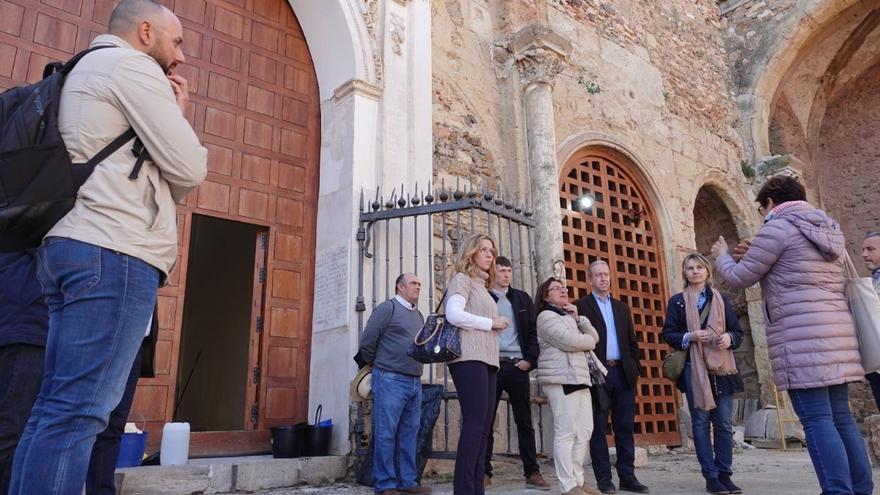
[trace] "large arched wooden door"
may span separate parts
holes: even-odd
[[[209,178],[178,207],[180,255],[168,285],[159,291],[159,340],[156,357],[156,378],[140,380],[132,417],[145,420],[149,430],[158,433],[174,412],[191,232],[194,214],[242,223],[268,234],[263,242],[256,238],[255,278],[263,287],[254,287],[249,354],[254,367],[242,371],[241,381],[246,380],[255,421],[246,420],[242,431],[205,436],[205,442],[195,442],[193,454],[265,451],[268,447],[268,426],[304,421],[307,415],[320,135],[320,102],[314,66],[301,28],[287,0],[162,0],[182,20],[186,61],[177,71],[189,80],[192,101],[186,116],[209,151]],[[104,32],[115,2],[111,0],[82,0],[66,1],[13,0],[0,2],[0,89],[38,80],[47,61],[65,60],[88,45],[95,36]],[[151,444],[160,437],[153,433]]]
[[[642,369],[637,392],[636,440],[638,444],[676,445],[680,443],[677,420],[675,391],[672,383],[662,378],[660,361],[669,348],[660,338],[667,298],[666,279],[662,240],[655,214],[643,187],[635,180],[630,162],[621,154],[602,148],[586,148],[575,154],[563,167],[560,182],[560,204],[562,213],[563,235],[566,276],[572,297],[578,298],[591,293],[587,274],[588,264],[598,259],[608,261],[612,274],[612,294],[630,307],[641,352]],[[580,211],[577,200],[587,193],[596,199],[590,212]]]

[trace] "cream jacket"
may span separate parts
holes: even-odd
[[[74,208],[51,229],[47,236],[65,237],[96,245],[139,258],[160,270],[166,279],[176,260],[177,250],[176,203],[182,203],[188,192],[203,182],[207,172],[207,153],[178,106],[169,82],[159,65],[148,55],[136,50],[117,36],[101,35],[91,45],[110,44],[120,47],[100,50],[86,55],[67,76],[61,95],[58,124],[63,140],[74,162],[85,162],[130,127],[134,129],[152,158],[145,162],[136,181],[128,178],[136,161],[129,142],[96,167],[93,173],[80,189]]]
[[[587,356],[588,352],[593,350],[599,340],[597,332],[586,317],[580,316],[577,323],[570,315],[561,315],[549,310],[544,310],[537,317],[537,333],[540,350],[536,378],[541,383],[550,384],[591,385]]]

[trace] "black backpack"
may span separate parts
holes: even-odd
[[[37,246],[48,231],[73,208],[79,188],[91,174],[95,167],[136,135],[132,128],[107,145],[86,163],[73,163],[59,132],[57,120],[61,91],[66,76],[83,56],[95,50],[112,47],[104,45],[90,48],[78,53],[66,63],[53,62],[46,65],[42,80],[34,84],[12,88],[0,94],[0,251],[16,251]],[[135,179],[144,157],[133,150],[138,160],[131,177]]]

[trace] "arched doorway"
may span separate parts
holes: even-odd
[[[740,238],[733,216],[723,201],[719,192],[714,186],[705,185],[698,192],[693,211],[696,248],[699,253],[708,256],[712,246],[719,236],[724,236],[728,244],[735,245]],[[714,279],[715,285],[721,292],[727,295],[737,314],[744,336],[743,344],[734,351],[737,366],[745,383],[746,398],[761,399],[761,389],[756,361],[755,345],[752,336],[745,290],[731,288],[716,275]]]
[[[602,147],[587,147],[575,153],[563,167],[560,182],[560,204],[562,215],[564,252],[570,296],[578,298],[590,293],[587,269],[592,260],[603,259],[609,263],[612,273],[612,294],[630,307],[641,352],[642,372],[637,391],[636,442],[643,445],[650,444],[679,445],[676,392],[671,382],[662,378],[660,367],[662,360],[669,348],[660,338],[668,293],[663,242],[656,214],[645,190],[636,178],[632,162],[619,152]],[[591,212],[583,212],[576,203],[586,193],[596,198]]]
[[[193,433],[191,454],[258,453],[269,449],[267,427],[304,421],[307,415],[320,139],[320,101],[314,65],[301,28],[287,0],[260,0],[239,6],[217,0],[178,0],[166,3],[180,18],[184,28],[186,64],[178,68],[191,87],[191,103],[187,116],[209,153],[209,178],[178,207],[179,260],[159,298],[159,339],[156,355],[156,378],[140,380],[132,417],[145,420],[152,444],[158,441],[163,423],[173,418],[180,391],[192,364],[204,367],[209,357],[190,358],[181,342],[188,308],[209,304],[213,310],[228,310],[220,294],[194,305],[195,294],[232,282],[221,277],[219,269],[235,263],[247,269],[234,281],[239,290],[234,330],[246,351],[235,358],[236,410],[222,432]],[[36,81],[47,61],[65,59],[87,46],[97,33],[105,32],[113,1],[50,2],[23,0],[0,7],[5,20],[0,27],[0,88]],[[197,264],[217,252],[226,252],[226,258],[196,269]],[[224,236],[237,239],[233,244],[211,245],[210,241]],[[196,368],[188,394],[192,394],[199,372]],[[216,380],[204,382],[219,389],[227,385]],[[199,254],[198,237],[207,242]]]

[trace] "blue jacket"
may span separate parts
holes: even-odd
[[[42,289],[36,277],[36,261],[34,249],[12,253],[0,252],[0,346],[12,344],[26,344],[45,346],[48,329],[48,309],[43,296]]]

